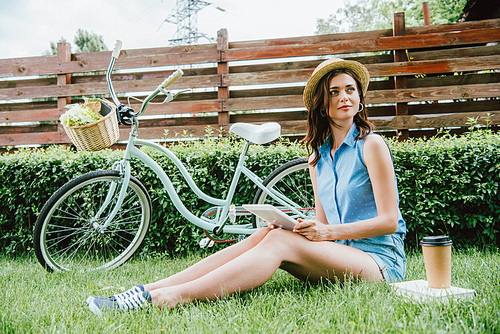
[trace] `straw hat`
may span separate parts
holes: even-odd
[[[361,90],[363,91],[363,95],[366,95],[370,77],[368,70],[359,62],[344,60],[340,58],[332,58],[323,62],[317,66],[307,83],[303,94],[303,98],[306,108],[310,110],[315,92],[320,79],[333,70],[344,68],[351,70],[356,74],[362,85]]]

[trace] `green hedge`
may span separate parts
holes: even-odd
[[[388,140],[393,153],[401,201],[400,207],[409,229],[407,246],[416,247],[418,239],[425,234],[448,233],[458,245],[469,246],[498,245],[500,240],[497,235],[500,227],[500,203],[499,194],[500,172],[500,136],[487,130],[480,130],[457,137],[448,135],[427,140],[417,140],[400,143]],[[0,155],[0,249],[7,254],[25,253],[32,250],[32,233],[37,214],[45,202],[56,189],[70,179],[91,170],[110,168],[114,161],[120,159],[120,152],[106,150],[96,153],[76,152],[60,147],[51,147],[46,149],[27,149]],[[153,204],[153,221],[142,252],[158,252],[181,253],[198,249],[198,243],[202,235],[200,229],[189,223],[176,211],[155,175],[137,161],[132,161],[133,174],[148,188]],[[222,198],[226,193],[243,143],[231,137],[219,140],[209,139],[178,144],[170,147],[186,165],[201,189],[214,197]],[[248,166],[263,178],[282,163],[305,155],[305,150],[298,145],[284,141],[270,147],[252,146],[249,152]],[[210,206],[196,197],[182,180],[176,167],[163,156],[152,156],[167,170],[186,206],[196,212],[201,212]],[[243,176],[239,189],[243,190],[235,195],[235,203],[251,202],[255,192],[254,186]]]
[[[402,213],[409,228],[408,243],[416,245],[421,236],[440,233],[449,234],[458,245],[473,245],[482,247],[486,245],[499,245],[500,215],[500,135],[487,130],[475,130],[460,136],[452,136],[448,134],[426,140],[422,139],[399,143],[392,143],[391,148],[394,156],[395,168],[398,179]]]

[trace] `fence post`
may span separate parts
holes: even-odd
[[[224,110],[224,105],[225,101],[229,98],[229,88],[226,84],[223,76],[229,73],[229,68],[228,63],[225,59],[225,53],[224,51],[228,49],[228,33],[226,28],[220,29],[217,33],[217,50],[219,57],[217,65],[217,73],[220,79],[218,90],[218,99],[220,103],[220,109],[218,115],[218,122],[219,126],[226,124],[230,122],[229,112]]]
[[[71,47],[69,43],[63,42],[57,43],[57,59],[59,63],[63,62],[67,62],[71,61]],[[58,86],[62,85],[71,84],[71,74],[62,74],[57,76],[57,84]],[[71,97],[58,97],[57,108],[62,109],[66,105],[71,103]]]
[[[429,6],[428,2],[423,2],[422,7],[423,7],[423,11],[424,25],[430,25],[430,17]]]
[[[394,13],[393,30],[393,36],[400,36],[405,35],[405,16],[404,11],[400,13]],[[404,103],[396,103],[396,116],[401,116],[408,115],[408,105],[405,101]],[[402,76],[397,76],[394,78],[395,82],[395,89],[407,89],[407,82],[406,77]],[[406,51],[404,50],[394,50],[394,62],[406,62],[407,58]],[[409,130],[406,129],[397,131],[401,135],[397,138],[401,141],[408,139],[409,135]]]

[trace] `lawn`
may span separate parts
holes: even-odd
[[[477,290],[477,296],[472,300],[462,300],[443,303],[433,301],[419,304],[397,296],[387,283],[370,283],[346,284],[324,283],[313,285],[299,281],[282,271],[278,271],[267,284],[252,292],[211,303],[196,303],[171,310],[161,311],[157,308],[131,313],[108,314],[103,318],[95,317],[86,306],[85,299],[90,295],[110,295],[140,282],[147,282],[173,274],[199,260],[196,256],[172,259],[161,256],[136,259],[115,270],[95,273],[46,273],[33,257],[12,258],[0,257],[0,333],[329,333],[333,332],[352,333],[500,333],[500,253],[496,249],[492,251],[464,250],[453,252],[452,285]],[[425,279],[425,272],[421,252],[408,254],[407,280]]]

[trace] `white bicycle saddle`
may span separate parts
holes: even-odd
[[[259,125],[247,123],[236,123],[231,126],[229,130],[231,132],[242,137],[252,143],[261,145],[262,144],[268,143],[280,137],[281,133],[281,127],[278,123],[270,122]]]

